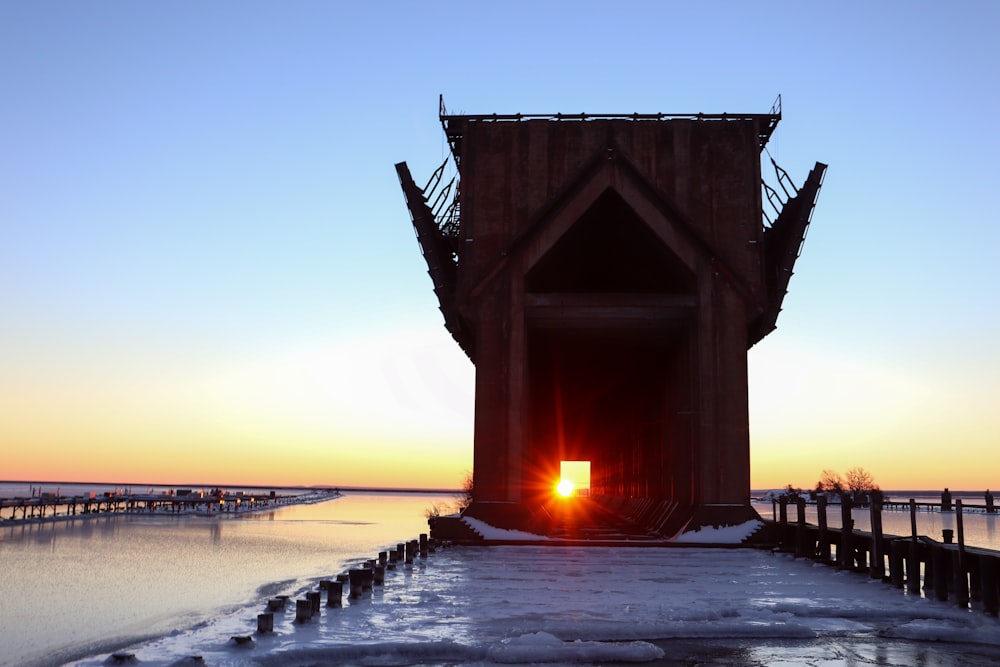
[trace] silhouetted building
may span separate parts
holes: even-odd
[[[668,519],[645,522],[665,536],[687,527],[738,523],[757,516],[749,506],[750,472],[746,351],[773,329],[827,166],[817,163],[800,189],[775,165],[775,187],[762,186],[761,154],[780,118],[780,104],[765,114],[623,115],[449,115],[442,104],[440,117],[458,174],[452,182],[445,179],[446,161],[423,189],[414,183],[405,162],[396,167],[447,328],[476,366],[474,469],[474,501],[468,512],[508,527],[525,526],[547,502],[565,460],[590,462],[589,495],[610,508],[634,517],[638,500],[654,503]]]

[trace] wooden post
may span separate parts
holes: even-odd
[[[257,633],[264,633],[273,632],[274,620],[274,616],[272,612],[267,612],[258,614],[257,621]]]
[[[421,558],[427,558],[429,549],[428,542],[428,535],[422,532],[419,536],[419,554]]]
[[[385,572],[386,566],[381,564],[375,566],[373,570],[373,584],[377,586],[384,585],[385,577]]]
[[[334,607],[338,608],[342,607],[343,583],[338,581],[329,582],[327,589],[327,607]]]
[[[799,496],[796,500],[796,507],[797,513],[796,528],[794,558],[805,556],[805,542],[806,538],[805,523],[805,499]]]
[[[825,562],[830,561],[831,552],[828,531],[827,510],[828,500],[826,494],[823,493],[817,496],[818,543],[818,548],[817,552],[820,559]]]
[[[952,495],[947,487],[946,487],[941,495],[941,499],[940,512],[948,512],[952,511]]]
[[[406,543],[404,549],[405,557],[405,561],[404,561],[406,565],[412,565],[414,561],[414,544],[412,541]]]
[[[312,612],[314,616],[320,613],[321,603],[321,593],[317,591],[313,592],[308,592],[306,595],[307,600],[312,604]]]
[[[778,498],[780,534],[780,543],[782,551],[788,551],[790,542],[789,537],[790,529],[789,531],[787,511],[788,498],[785,494]]]
[[[1000,568],[1000,558],[979,554],[980,565],[979,570],[980,596],[984,611],[993,616],[997,616],[1000,611],[1000,591],[998,585],[998,568]]]
[[[889,545],[889,559],[890,581],[891,585],[897,588],[903,588],[904,582],[904,577],[905,543],[899,539],[893,539]]]
[[[378,560],[381,565],[386,565],[388,561],[388,552],[386,551],[379,552]]]
[[[969,581],[969,593],[970,601],[974,603],[981,601],[981,565],[984,559],[975,555],[971,555],[967,553],[965,556],[965,561],[968,573]]]
[[[967,607],[969,602],[969,585],[966,566],[966,556],[964,538],[962,499],[956,499],[955,503],[956,513],[956,524],[958,540],[958,549],[953,558],[953,575],[956,606]]]
[[[854,564],[853,531],[853,526],[854,522],[851,513],[852,504],[850,499],[845,496],[841,496],[841,503],[842,525],[840,543],[838,550],[838,564],[841,569],[852,569]]]
[[[295,621],[299,623],[305,623],[311,619],[313,614],[313,604],[311,600],[307,599],[303,600],[296,600],[296,616]]]
[[[871,579],[883,579],[885,575],[885,564],[884,543],[882,523],[882,501],[878,493],[872,492],[870,496],[870,517],[872,537],[871,542],[869,570]]]
[[[906,578],[908,591],[912,593],[919,593],[920,589],[920,546],[918,541],[916,517],[916,504],[914,498],[909,498],[911,526],[911,538],[906,566]],[[929,565],[930,559],[927,560]]]
[[[933,589],[936,599],[940,601],[947,601],[948,595],[949,553],[944,545],[935,544],[932,548],[932,552],[931,557],[933,561]]]
[[[363,588],[363,570],[359,569],[349,569],[349,579],[350,589],[349,596],[351,599],[361,597]]]

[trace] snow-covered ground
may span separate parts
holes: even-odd
[[[660,665],[988,665],[1000,662],[1000,622],[994,617],[906,594],[863,576],[779,554],[754,549],[569,547],[541,543],[529,546],[457,547],[443,550],[387,573],[385,585],[352,601],[345,595],[343,609],[323,606],[320,617],[296,624],[294,602],[275,614],[273,633],[256,634],[257,614],[264,611],[265,599],[258,607],[212,621],[192,630],[128,648],[140,665],[194,664],[193,655],[210,665],[368,665],[655,662]],[[112,662],[106,653],[74,664],[88,667]],[[249,635],[253,641],[240,645],[230,637]]]

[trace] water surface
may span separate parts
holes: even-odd
[[[0,629],[0,665],[55,665],[125,643],[127,639],[165,634],[280,593],[294,594],[320,578],[331,577],[359,558],[374,558],[380,549],[428,531],[424,512],[433,504],[448,503],[452,497],[435,494],[349,493],[339,499],[311,505],[290,506],[259,514],[230,517],[114,515],[0,527]]]

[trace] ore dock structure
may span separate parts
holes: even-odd
[[[757,517],[750,504],[747,350],[774,329],[827,168],[818,161],[798,188],[772,159],[773,177],[762,179],[765,148],[781,118],[780,97],[767,114],[525,114],[451,115],[441,101],[439,116],[451,153],[423,188],[417,185],[404,161],[395,167],[446,327],[476,367],[473,499],[465,514],[499,527],[553,535],[573,529],[577,537],[608,533],[665,540],[701,526],[735,525]],[[553,491],[564,462],[588,462],[590,472],[572,521]]]

